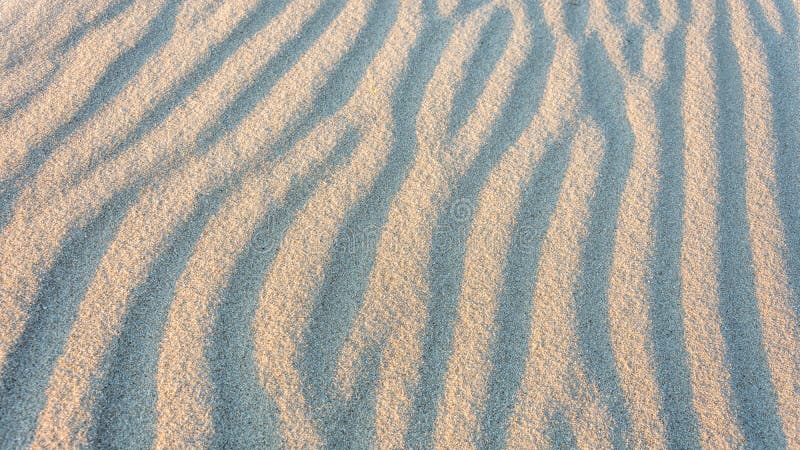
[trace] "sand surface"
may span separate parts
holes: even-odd
[[[0,0],[0,448],[587,448],[800,448],[800,0]]]

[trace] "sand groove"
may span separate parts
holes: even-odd
[[[0,448],[67,448],[139,445],[162,448],[207,447],[666,448],[798,448],[800,440],[800,208],[799,94],[800,4],[797,0],[304,0],[124,0],[51,2],[0,2]],[[143,392],[122,392],[119,379]]]

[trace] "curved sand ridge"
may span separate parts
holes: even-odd
[[[796,0],[461,1],[455,0],[120,0],[80,2],[0,2],[0,435],[0,447],[368,447],[795,448],[800,446],[800,6]]]

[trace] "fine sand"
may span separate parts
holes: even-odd
[[[0,448],[560,448],[800,448],[800,0],[0,0]]]

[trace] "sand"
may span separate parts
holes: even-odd
[[[0,1],[0,448],[708,448],[800,448],[800,2],[793,0],[69,0]]]

